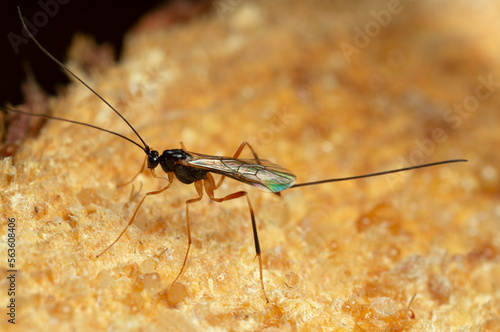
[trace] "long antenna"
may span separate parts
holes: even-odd
[[[289,188],[289,189],[306,186],[321,184],[325,183],[345,181],[350,180],[371,177],[383,175],[400,172],[421,168],[451,163],[462,162],[466,162],[469,160],[463,159],[455,159],[453,160],[449,160],[431,163],[414,166],[403,168],[385,171],[356,176],[340,178],[323,180],[311,182],[296,184]]]
[[[149,147],[138,133],[134,128],[115,108],[75,74],[61,62],[57,59],[44,48],[36,39],[31,33],[27,27],[25,23],[19,5],[18,8],[18,14],[24,29],[27,33],[32,41],[50,58],[63,69],[66,71],[76,79],[99,98],[121,118],[132,130],[137,136],[143,144],[145,146],[140,148],[145,152],[149,150]],[[101,128],[95,126],[84,124],[76,121],[66,120],[65,121],[78,124],[86,125],[94,128],[103,130],[121,137],[125,137],[119,134],[111,132]],[[65,119],[56,118],[59,120],[63,120]],[[22,113],[21,111],[17,113]],[[137,145],[139,144],[133,142]],[[126,139],[130,141],[132,140]]]
[[[53,116],[42,114],[32,113],[10,108],[4,106],[0,106],[0,111],[14,113],[22,114],[24,115],[44,118],[52,120],[64,121],[69,123],[81,125],[100,130],[101,131],[109,133],[122,138],[136,145],[143,150],[145,149],[141,145],[129,138],[125,136],[107,129],[99,127],[94,125],[81,122]]]

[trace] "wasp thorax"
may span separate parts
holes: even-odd
[[[192,158],[192,156],[188,154],[188,153],[181,149],[171,149],[169,150],[165,150],[159,158],[159,162],[162,168],[165,172],[175,172],[176,164],[178,164],[178,161],[183,160],[187,160]]]

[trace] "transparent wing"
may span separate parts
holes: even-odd
[[[184,161],[185,165],[191,166],[207,170],[214,173],[220,174],[239,181],[245,183],[252,185],[262,190],[275,193],[280,192],[289,188],[296,182],[296,176],[286,169],[267,160],[260,159],[259,162],[255,159],[239,159],[235,158],[206,155],[188,152],[194,158]]]

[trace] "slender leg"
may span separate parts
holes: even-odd
[[[129,222],[124,229],[116,239],[116,240],[99,254],[95,257],[99,257],[112,247],[122,236],[128,228],[133,222],[145,198],[151,195],[155,195],[159,194],[168,189],[171,185],[173,181],[174,177],[173,173],[167,173],[168,177],[168,184],[163,188],[155,191],[147,192],[141,200],[138,205],[132,217]],[[154,173],[152,174],[156,177]]]
[[[259,165],[261,164],[260,159],[251,145],[245,141],[242,143],[234,154],[232,158],[238,158],[245,146],[247,146],[251,151],[255,159]],[[214,185],[214,190],[218,189],[221,185],[223,181],[225,178],[225,176],[221,176],[217,185]],[[180,143],[181,147],[184,151],[188,151],[187,150],[183,142],[181,141]]]
[[[255,159],[260,166],[260,159],[253,148],[250,144],[244,141],[239,147],[233,156],[233,158],[238,158],[245,146],[247,146],[251,151]],[[214,186],[214,190],[218,189],[220,187],[222,183],[225,178],[225,176],[221,176],[218,183]]]
[[[258,236],[255,218],[253,209],[249,198],[247,192],[243,191],[236,192],[228,195],[222,198],[218,198],[214,197],[214,190],[216,189],[215,182],[213,176],[209,173],[207,173],[207,178],[204,182],[206,192],[210,199],[216,202],[222,202],[242,197],[246,197],[251,217],[253,234],[256,253],[256,257],[258,257],[259,261],[259,265],[260,279],[262,290],[267,303],[269,303],[265,290],[263,279],[262,261],[261,252]]]
[[[118,188],[128,185],[134,181],[137,177],[140,174],[144,171],[146,164],[147,156],[146,156],[143,163],[141,168],[139,172],[130,180],[128,181],[117,185]]]
[[[241,153],[244,147],[247,146],[251,151],[258,165],[262,164],[261,163],[260,159],[253,148],[250,144],[244,141],[237,150],[233,156],[233,158],[237,158]],[[225,176],[221,176],[218,183],[214,186],[214,190],[218,189],[221,185],[225,178]],[[274,194],[281,197],[281,192],[276,192],[272,193]],[[183,145],[181,141],[182,147]]]
[[[233,156],[233,158],[237,158],[241,153],[244,147],[247,146],[251,151],[254,157],[254,159],[256,159],[258,164],[260,164],[260,159],[253,148],[248,142],[244,141],[237,150]],[[183,142],[181,141],[180,143],[181,147],[184,151],[188,151],[187,150]]]
[[[203,191],[202,180],[199,180],[194,182],[195,187],[199,196],[196,198],[191,199],[186,201],[186,215],[187,229],[188,241],[188,245],[183,264],[177,276],[174,280],[173,283],[174,283],[178,280],[182,273],[185,267],[192,242],[191,236],[190,233],[189,212],[189,204],[200,201],[202,199],[203,195]]]

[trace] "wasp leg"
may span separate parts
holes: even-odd
[[[260,159],[253,148],[250,144],[244,141],[239,147],[233,156],[233,158],[238,158],[245,146],[247,146],[251,151],[255,159],[259,165],[261,164]],[[221,176],[218,183],[214,186],[214,190],[218,189],[221,185],[223,181],[225,178],[225,176]]]
[[[245,141],[244,140],[233,156],[233,158],[237,158],[241,153],[244,147],[247,146],[251,151],[258,165],[262,164],[261,163],[260,159],[251,145]],[[225,176],[221,176],[216,186],[215,184],[214,190],[218,189],[221,185],[225,178]],[[274,194],[281,197],[281,192],[275,192]],[[182,141],[181,144],[183,146]]]
[[[187,225],[188,245],[187,250],[185,256],[182,267],[181,268],[179,273],[172,283],[174,283],[178,280],[182,273],[185,267],[192,242],[190,231],[189,214],[189,204],[191,204],[197,202],[201,200],[203,196],[203,191],[202,180],[199,180],[194,182],[195,187],[198,193],[199,197],[191,199],[186,201],[186,221]]]
[[[147,192],[141,200],[138,205],[132,217],[129,222],[124,229],[116,239],[116,240],[99,254],[95,257],[99,257],[111,248],[114,244],[118,242],[118,241],[133,222],[140,208],[146,197],[159,194],[168,189],[171,185],[173,181],[174,177],[173,173],[167,173],[168,177],[168,181],[169,181],[167,185],[161,189],[155,191]]]
[[[260,161],[260,159],[253,148],[248,142],[244,141],[239,147],[233,156],[233,158],[238,158],[241,153],[244,147],[247,146],[251,151],[254,157],[259,165],[261,164]],[[181,147],[184,151],[188,151],[187,150],[183,142],[181,141],[180,143]]]
[[[242,143],[234,154],[232,158],[238,158],[245,146],[247,146],[251,151],[255,159],[259,165],[261,164],[260,159],[251,145],[245,141]],[[225,178],[225,176],[221,176],[216,186],[214,181],[214,190],[218,189],[221,185],[223,181]],[[181,147],[184,151],[188,151],[187,150],[183,142],[181,141],[180,143]]]
[[[128,181],[123,183],[118,184],[117,187],[118,188],[129,185],[131,183],[137,178],[139,174],[141,174],[144,170],[146,166],[146,164],[147,156],[146,156],[143,163],[141,168],[139,172],[132,177],[133,178]]]
[[[208,179],[204,180],[205,190],[210,199],[216,202],[222,202],[242,197],[246,197],[248,205],[252,223],[252,228],[253,232],[256,255],[259,261],[259,266],[260,280],[263,294],[268,304],[269,302],[265,290],[263,279],[262,258],[255,218],[253,209],[249,198],[247,192],[243,191],[236,192],[228,195],[222,198],[218,198],[214,197],[214,190],[216,189],[215,182],[213,176],[209,173],[207,173],[207,178]]]

